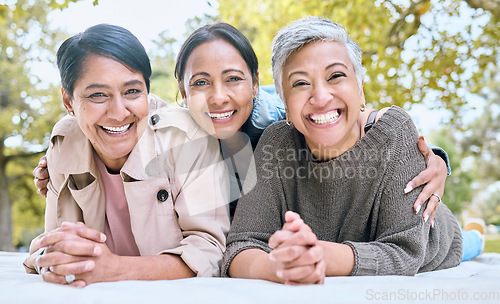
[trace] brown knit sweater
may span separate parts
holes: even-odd
[[[421,189],[421,187],[405,195],[403,189],[408,182],[425,168],[425,162],[417,147],[418,133],[410,117],[403,109],[393,106],[375,124],[352,148],[337,158],[324,162],[315,161],[307,147],[303,135],[282,121],[271,125],[264,133],[256,149],[257,175],[257,185],[246,195],[240,199],[227,241],[227,247],[224,257],[221,272],[223,276],[228,276],[228,268],[234,257],[243,250],[256,247],[270,253],[267,243],[272,234],[283,227],[285,212],[289,210],[299,213],[304,221],[321,240],[348,244],[354,250],[355,262],[351,275],[413,275],[417,273],[452,267],[461,263],[462,243],[460,229],[454,216],[443,203],[438,206],[434,228],[430,228],[430,220],[425,224],[422,218],[423,206],[419,214],[415,214],[412,207]]]

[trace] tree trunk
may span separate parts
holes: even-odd
[[[14,247],[12,241],[12,224],[11,201],[9,195],[8,186],[8,182],[5,170],[6,170],[5,158],[4,151],[4,146],[2,138],[0,138],[0,251],[14,251]]]

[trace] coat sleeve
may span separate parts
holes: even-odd
[[[229,228],[229,216],[228,211],[229,189],[226,168],[222,160],[218,141],[207,134],[172,148],[169,152],[171,159],[170,181],[173,191],[174,208],[183,238],[178,247],[160,252],[179,255],[186,264],[199,276],[218,276],[220,264],[226,243],[225,239]]]

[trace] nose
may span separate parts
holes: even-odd
[[[323,107],[325,106],[333,100],[333,96],[331,90],[331,89],[326,83],[320,82],[316,83],[313,87],[312,94],[310,98],[310,103],[319,107]]]
[[[130,114],[130,112],[128,109],[127,99],[120,95],[116,96],[115,96],[108,102],[107,115],[110,118],[117,121],[122,121],[126,119]]]
[[[212,87],[211,93],[208,99],[208,104],[216,106],[221,106],[228,102],[229,97],[223,84],[215,83]]]

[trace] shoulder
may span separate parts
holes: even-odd
[[[79,128],[76,118],[72,117],[73,116],[66,115],[54,125],[51,136],[51,138],[58,136],[66,136],[74,131]]]
[[[160,130],[173,130],[183,132],[189,139],[193,139],[207,135],[205,131],[199,127],[199,126],[192,118],[188,110],[188,109],[178,106],[171,105],[158,98],[157,96],[150,94],[150,105],[148,121],[148,125],[153,131]]]
[[[381,109],[382,113],[377,114],[377,120],[374,126],[380,131],[386,134],[391,137],[403,134],[407,134],[408,135],[413,134],[418,136],[417,130],[410,115],[406,111],[399,107],[395,106],[391,106],[390,108]]]
[[[264,129],[271,124],[284,118],[285,116],[285,109],[283,103],[276,93],[273,94],[274,86],[264,86],[259,88],[258,95],[254,103],[252,113],[250,118],[253,126],[260,129]]]
[[[261,149],[266,146],[270,146],[273,149],[279,149],[288,147],[293,146],[294,138],[294,134],[298,133],[293,126],[289,126],[285,121],[279,121],[272,124],[265,129],[261,137],[257,146],[256,151],[258,151],[260,146]]]

